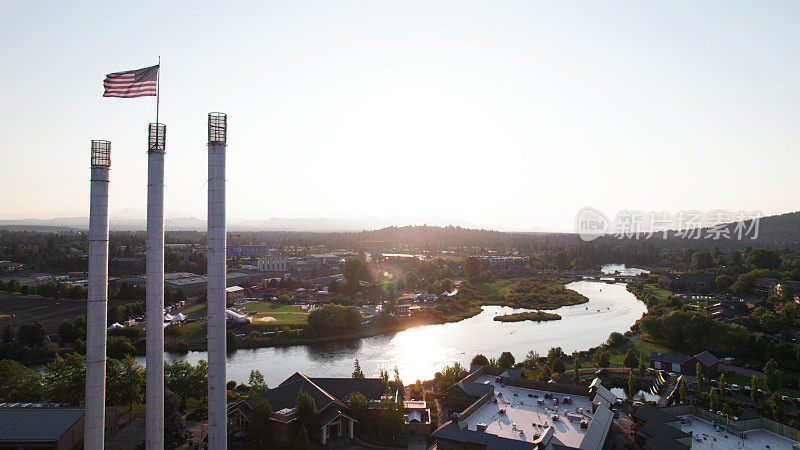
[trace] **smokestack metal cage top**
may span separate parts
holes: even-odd
[[[91,140],[91,166],[99,166],[110,167],[110,141],[104,140]]]
[[[226,143],[227,116],[223,113],[215,112],[208,113],[208,143]]]
[[[166,128],[165,124],[157,123],[150,123],[149,126],[148,149],[148,153],[152,153],[156,152],[165,153],[165,142]]]

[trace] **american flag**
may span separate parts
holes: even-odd
[[[146,96],[156,96],[159,65],[149,67],[135,70],[112,73],[107,75],[104,81],[104,97],[113,97],[128,98]]]

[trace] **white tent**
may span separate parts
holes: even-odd
[[[114,323],[108,327],[108,330],[110,330],[118,328],[122,328],[125,327],[117,322]]]
[[[173,316],[169,314],[165,314],[164,317],[164,321],[171,321],[173,320]]]
[[[250,319],[237,313],[233,311],[228,309],[227,311],[226,309],[226,318],[234,322],[241,323],[245,323],[250,322]]]
[[[182,322],[182,321],[186,320],[186,316],[181,313],[176,314],[178,315],[173,316],[172,321]]]

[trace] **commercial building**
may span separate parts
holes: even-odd
[[[262,257],[258,259],[257,266],[259,271],[266,272],[282,276],[287,273],[296,278],[305,278],[307,279],[341,273],[345,260],[358,256],[355,252],[345,251],[337,251],[329,253],[311,253],[301,257],[290,257],[283,255],[271,255]]]
[[[725,416],[691,405],[682,405],[667,407],[656,407],[648,405],[642,405],[633,412],[635,440],[637,445],[644,449],[656,449],[660,450],[701,449],[729,450],[748,448],[787,449],[800,448],[800,432],[793,428],[765,418],[753,411],[747,409],[738,417]]]
[[[186,272],[174,272],[164,274],[164,286],[165,290],[181,290],[188,296],[200,295],[206,292],[208,279],[207,276]],[[232,286],[242,284],[247,284],[250,280],[250,276],[243,273],[231,272],[227,274],[227,286]],[[117,280],[118,285],[125,283],[136,286],[143,286],[145,283],[145,276],[129,276]]]
[[[227,256],[230,257],[234,256],[255,257],[266,255],[270,254],[272,250],[268,245],[227,245]]]
[[[437,449],[575,449],[598,450],[603,448],[614,415],[610,408],[617,398],[595,380],[589,390],[571,385],[537,382],[525,379],[494,375],[497,371],[491,368],[478,368],[446,392],[444,403],[452,418],[432,433]],[[461,406],[472,400],[465,408]]]

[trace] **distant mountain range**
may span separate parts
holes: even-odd
[[[395,226],[418,225],[443,226],[451,225],[466,228],[480,228],[478,225],[462,221],[455,221],[439,218],[366,217],[362,218],[274,218],[259,220],[229,221],[228,231],[291,231],[324,232],[373,230]],[[62,229],[88,229],[88,217],[71,217],[69,218],[0,220],[0,227],[11,229],[38,230],[42,231]],[[206,231],[206,221],[192,217],[182,217],[165,220],[165,230],[170,231]],[[111,231],[130,231],[146,229],[146,219],[112,219],[110,221]]]
[[[390,218],[368,217],[364,218],[274,218],[263,220],[230,221],[227,228],[231,232],[303,232],[320,233],[369,231],[370,239],[400,240],[410,230],[428,230],[431,234],[426,239],[447,239],[453,233],[460,235],[466,232],[480,232],[480,237],[488,239],[496,232],[496,236],[546,234],[577,242],[578,236],[572,233],[549,233],[540,229],[491,231],[478,225],[466,222],[456,222],[438,218]],[[660,233],[645,242],[653,243],[658,242],[663,246],[674,247],[745,247],[749,245],[762,247],[779,248],[785,246],[800,247],[800,211],[760,218],[757,241],[746,239],[739,241],[734,239],[721,241],[681,239],[670,233],[669,239],[663,241]],[[88,230],[88,217],[72,217],[74,218],[0,220],[0,229],[15,230],[52,231],[72,229]],[[191,216],[166,220],[164,228],[168,231],[206,231],[206,222]],[[145,230],[145,219],[111,219],[111,231]],[[611,243],[617,240],[611,234],[602,239]],[[730,234],[735,236],[734,225],[728,225]],[[407,227],[424,224],[429,227]]]

